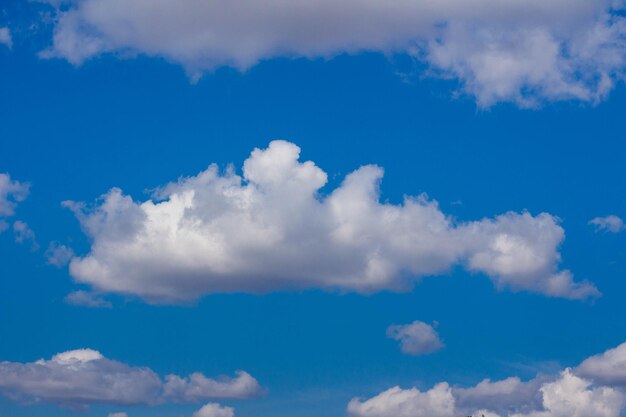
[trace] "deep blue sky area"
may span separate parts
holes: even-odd
[[[16,243],[10,230],[0,235],[0,361],[29,362],[68,350],[89,347],[126,364],[149,367],[161,375],[199,371],[207,375],[229,374],[245,368],[267,391],[261,399],[220,401],[236,408],[238,417],[344,417],[346,405],[352,397],[370,397],[392,386],[428,388],[440,381],[467,386],[486,378],[533,377],[539,372],[552,373],[626,341],[623,299],[626,292],[626,234],[597,233],[587,222],[596,216],[626,215],[625,125],[626,89],[621,82],[607,99],[595,105],[573,101],[544,103],[537,109],[522,109],[506,102],[483,110],[469,96],[454,97],[458,82],[422,77],[417,65],[377,53],[338,56],[332,59],[271,59],[242,72],[221,68],[192,83],[180,67],[161,59],[138,57],[122,59],[106,55],[77,67],[59,59],[45,60],[18,46],[0,49],[0,171],[31,185],[29,197],[18,206],[14,219],[28,222],[41,246],[37,252]],[[562,266],[572,271],[577,280],[590,279],[604,295],[594,301],[563,300],[537,294],[496,289],[485,275],[454,268],[442,276],[424,278],[408,293],[383,292],[371,295],[313,290],[262,294],[216,294],[186,306],[151,305],[137,298],[112,295],[113,308],[89,308],[67,304],[63,298],[78,287],[65,267],[58,269],[46,264],[43,254],[50,240],[70,245],[79,256],[88,253],[90,244],[70,210],[61,206],[63,200],[92,202],[115,186],[139,201],[150,199],[149,190],[203,170],[213,162],[224,168],[232,162],[238,172],[254,147],[264,148],[272,139],[285,139],[302,147],[301,160],[312,160],[330,176],[321,194],[332,192],[348,173],[367,163],[385,168],[380,200],[401,203],[403,196],[425,193],[459,221],[472,221],[510,211],[547,212],[559,217],[566,236],[561,248]],[[388,325],[415,321],[438,322],[437,330],[446,348],[427,356],[404,356],[395,342],[384,335]],[[133,417],[175,417],[191,415],[199,406],[170,404],[157,407],[93,405],[84,415],[103,416],[120,408]],[[4,397],[0,402],[0,417],[75,416],[76,411],[45,404],[27,406]]]

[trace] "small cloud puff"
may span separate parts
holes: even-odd
[[[589,221],[589,225],[590,224],[596,227],[596,231],[603,231],[613,233],[618,233],[626,229],[624,222],[621,218],[615,215],[609,215],[605,217],[596,217]]]
[[[387,330],[387,336],[395,340],[399,341],[402,352],[411,355],[422,355],[434,352],[445,347],[434,328],[426,323],[419,321],[414,321],[413,323],[405,325],[392,325]]]
[[[48,264],[60,268],[68,264],[71,259],[74,255],[74,251],[69,247],[53,241],[49,245],[44,255],[46,258]]]
[[[193,417],[234,417],[234,409],[230,407],[222,407],[221,405],[214,403],[208,403],[198,410],[194,412]]]

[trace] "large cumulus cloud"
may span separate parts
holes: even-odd
[[[195,373],[188,377],[168,375],[164,381],[153,371],[146,367],[129,366],[123,363],[105,358],[100,352],[90,349],[79,349],[60,353],[48,360],[43,359],[30,363],[8,362],[0,362],[0,393],[15,400],[31,403],[51,403],[75,409],[83,409],[92,404],[137,405],[154,405],[166,402],[198,402],[209,399],[220,398],[248,398],[260,394],[260,387],[256,380],[246,372],[238,371],[236,378],[222,377],[212,380],[199,373]]]
[[[546,213],[537,214],[508,212],[494,218],[468,222],[458,222],[443,213],[435,202],[424,196],[408,197],[399,205],[379,202],[379,186],[384,170],[374,165],[363,166],[347,176],[341,185],[325,196],[318,194],[328,175],[311,161],[299,162],[300,149],[290,142],[274,141],[264,150],[256,149],[245,162],[241,178],[231,168],[221,173],[214,164],[194,177],[181,179],[158,190],[152,199],[138,203],[118,189],[111,189],[95,207],[73,202],[65,202],[76,214],[92,241],[90,253],[70,261],[70,273],[78,282],[91,285],[97,292],[112,292],[136,295],[155,302],[184,302],[194,300],[205,294],[224,292],[263,292],[278,290],[317,288],[368,293],[384,290],[407,291],[419,277],[444,273],[459,263],[469,271],[487,274],[499,288],[533,291],[550,296],[577,299],[598,296],[598,290],[590,283],[574,281],[570,271],[557,269],[560,259],[559,246],[565,235],[557,218]]]
[[[474,96],[480,106],[489,106],[500,101],[512,101],[523,106],[534,105],[543,100],[574,99],[595,102],[603,98],[624,75],[626,23],[621,13],[625,4],[620,0],[442,0],[432,1],[404,0],[389,2],[370,0],[324,0],[312,1],[270,0],[261,2],[205,0],[178,1],[174,0],[83,0],[47,1],[61,6],[57,12],[52,45],[42,56],[64,58],[76,64],[104,53],[114,53],[124,56],[139,54],[158,57],[183,65],[190,76],[197,78],[204,72],[223,66],[246,69],[263,60],[279,57],[331,57],[338,54],[371,51],[386,53],[406,53],[428,64],[428,74],[459,79],[464,91]]]

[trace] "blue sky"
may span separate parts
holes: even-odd
[[[63,2],[59,9],[43,4],[3,4],[0,24],[11,36],[0,47],[0,170],[23,193],[0,190],[0,218],[7,227],[0,235],[0,416],[92,416],[233,417],[272,417],[346,416],[357,417],[453,417],[485,410],[497,416],[561,417],[566,415],[619,417],[624,411],[626,321],[624,315],[626,233],[620,225],[602,228],[588,223],[595,218],[626,215],[623,125],[626,97],[623,35],[612,42],[592,69],[584,53],[567,63],[580,66],[574,74],[530,72],[504,79],[496,69],[447,65],[434,47],[415,53],[389,32],[336,31],[328,16],[341,16],[341,10],[313,14],[328,24],[328,42],[309,42],[310,33],[251,52],[236,42],[224,42],[227,53],[211,44],[188,45],[187,30],[166,26],[173,46],[161,49],[129,35],[114,36],[119,16],[147,33],[141,7],[126,11],[116,2],[111,17],[102,11],[103,0]],[[176,229],[176,238],[147,224],[138,204],[149,200],[162,209],[189,190],[195,192]],[[239,199],[250,198],[250,210],[188,178],[155,197],[154,189],[200,174],[215,162],[224,173],[230,163],[243,182],[221,173]],[[583,391],[614,398],[601,415],[584,392],[571,393],[579,408],[572,415],[549,403],[551,389],[569,378],[587,382]],[[346,186],[345,177],[369,163],[384,168],[379,195],[371,201]],[[522,21],[503,35],[498,29],[503,13],[458,23],[473,36],[472,23],[516,45],[534,39]],[[225,391],[187,386],[172,395],[164,384],[166,374],[186,377],[197,371],[211,380],[226,374]],[[111,382],[124,377],[133,388],[148,382],[135,380],[136,367],[150,368],[156,376],[156,393],[133,392],[131,400],[121,398]],[[501,398],[462,393],[487,378],[496,381],[518,376],[522,381]],[[579,36],[563,16],[549,41],[574,48]],[[445,33],[438,46],[482,52],[485,43],[456,44],[457,35]],[[437,409],[428,399],[436,383],[449,383],[443,399],[456,408]],[[135,202],[106,213],[115,186]],[[509,59],[542,67],[544,60],[523,48]],[[552,10],[536,9],[531,1],[528,14],[539,29]],[[566,270],[574,282],[552,291],[548,280]],[[66,380],[90,392],[86,396],[49,387]],[[410,349],[387,334],[391,325],[401,325]],[[430,40],[430,31],[419,29],[407,38],[419,46]],[[424,194],[429,197],[410,212],[402,198]],[[73,256],[51,259],[51,242],[72,251]],[[377,214],[383,206],[407,221],[396,224]],[[236,382],[241,369],[257,382],[242,389]],[[432,11],[457,23],[454,0],[449,9]],[[525,402],[527,390],[543,393],[543,403]],[[39,389],[24,374],[30,371],[44,374]],[[621,10],[608,10],[615,22],[608,32],[623,24]],[[513,245],[505,260],[498,257],[503,239]],[[372,274],[362,266],[364,259],[383,263]],[[381,395],[399,385],[409,398]],[[72,51],[59,41],[58,34],[75,37]],[[85,202],[83,212],[73,212],[64,201]],[[597,83],[605,74],[613,83],[605,93]],[[233,21],[233,38],[250,30]],[[373,211],[365,214],[352,207],[368,203]],[[202,7],[192,2],[188,7],[202,19]],[[206,403],[220,403],[214,410],[199,411]],[[454,62],[477,62],[461,53]],[[75,351],[68,362],[54,355]],[[84,25],[67,28],[68,16]],[[616,353],[584,360],[620,346]],[[95,51],[80,43],[95,38]],[[606,2],[594,1],[599,11],[607,11]],[[156,298],[148,295],[161,284],[163,289]],[[296,144],[301,150],[299,161],[292,158]],[[34,234],[20,234],[20,223]]]

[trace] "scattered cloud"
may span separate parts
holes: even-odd
[[[11,33],[8,27],[0,27],[0,45],[4,45],[8,47],[8,48],[12,48],[13,43]]]
[[[110,417],[128,417],[128,414],[124,412],[114,412],[116,413],[111,413],[107,416]]]
[[[169,402],[194,402],[217,398],[246,398],[257,395],[260,391],[258,383],[247,373],[240,371],[235,378],[221,377],[215,381],[197,373],[188,378],[182,378],[172,375],[166,376],[165,382],[151,369],[144,367],[133,367],[104,357],[100,352],[90,349],[79,349],[58,354],[49,360],[40,360],[30,363],[0,362],[0,392],[13,400],[29,403],[50,403],[74,409],[84,409],[93,404],[132,405],[153,405]],[[179,380],[195,379],[202,379],[202,386],[191,383],[180,385]]]
[[[310,161],[299,162],[300,148],[286,141],[272,141],[267,149],[255,149],[243,165],[243,177],[238,176],[232,167],[221,173],[215,164],[194,177],[184,178],[158,189],[151,200],[137,202],[117,188],[111,189],[95,207],[68,201],[63,204],[72,209],[92,242],[90,253],[70,261],[70,272],[76,281],[90,285],[98,291],[136,295],[152,302],[188,302],[210,293],[239,292],[257,293],[278,290],[317,288],[370,293],[383,290],[408,291],[420,277],[445,273],[459,263],[469,271],[487,274],[498,287],[531,291],[549,296],[579,299],[599,296],[599,291],[589,282],[575,282],[569,270],[559,270],[560,257],[559,248],[565,234],[557,218],[547,213],[536,214],[507,212],[494,218],[468,222],[458,222],[443,213],[436,202],[426,196],[406,197],[400,205],[380,203],[379,187],[383,174],[382,168],[372,165],[363,166],[347,176],[341,185],[324,197],[319,189],[327,183],[327,174]]]
[[[230,407],[222,407],[221,405],[214,403],[208,403],[198,410],[199,411],[194,412],[193,417],[234,417],[234,409]]]
[[[626,230],[626,226],[621,218],[615,215],[610,215],[605,217],[597,217],[589,221],[589,225],[590,224],[596,227],[596,231],[603,231],[613,233],[618,233],[624,230]]]
[[[111,302],[107,301],[97,294],[90,292],[82,290],[78,290],[70,293],[64,299],[66,303],[73,305],[94,308],[111,308],[112,306]]]
[[[0,173],[0,219],[12,216],[15,214],[15,209],[18,203],[24,201],[28,195],[30,185],[26,183],[22,183],[12,180],[8,174]]]
[[[539,375],[530,381],[524,382],[515,377],[493,382],[487,379],[475,386],[468,388],[452,387],[443,381],[424,393],[416,388],[404,389],[394,387],[366,400],[356,398],[351,400],[347,408],[350,417],[453,417],[464,415],[495,417],[619,417],[626,408],[626,392],[616,387],[624,383],[623,354],[626,349],[626,343],[601,355],[589,358],[575,369],[566,368],[556,376]],[[621,370],[615,371],[611,366],[620,363]]]
[[[16,243],[21,244],[26,244],[30,245],[31,250],[35,251],[39,249],[39,245],[36,239],[34,231],[25,222],[18,220],[13,223],[13,228],[14,236]]]
[[[599,384],[614,386],[621,386],[626,387],[626,342],[615,348],[608,350],[601,354],[593,356],[585,360],[575,369],[576,373]]]
[[[514,102],[522,106],[534,106],[545,100],[576,100],[595,102],[605,97],[624,76],[626,65],[626,21],[623,16],[624,2],[609,0],[498,1],[488,0],[402,1],[391,4],[387,2],[347,0],[341,1],[324,0],[308,3],[273,0],[252,4],[245,1],[191,0],[183,4],[175,0],[148,2],[141,0],[70,0],[57,10],[52,45],[40,55],[46,58],[61,57],[76,65],[103,54],[110,53],[125,57],[141,54],[165,59],[183,66],[192,79],[197,80],[204,73],[226,65],[243,71],[261,61],[279,57],[330,58],[339,54],[369,51],[407,54],[427,64],[427,75],[459,79],[463,93],[474,96],[482,108],[498,102]]]
[[[387,336],[395,340],[399,341],[402,352],[411,355],[422,355],[431,353],[441,349],[444,345],[433,327],[426,323],[419,321],[414,321],[413,323],[405,325],[392,325],[387,330]]]
[[[249,374],[243,371],[238,371],[235,378],[210,379],[199,373],[194,373],[187,377],[182,377],[175,375],[169,375],[166,377],[167,381],[164,388],[166,397],[173,401],[185,403],[190,402],[198,402],[210,398],[227,398],[238,399],[254,397],[260,394],[260,389],[257,381]]]
[[[69,247],[53,241],[49,245],[44,255],[46,257],[47,263],[56,267],[59,268],[66,266],[74,255],[74,251]]]

